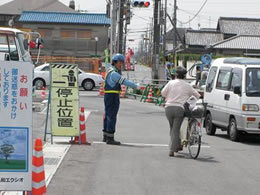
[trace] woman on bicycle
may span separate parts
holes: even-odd
[[[170,128],[170,139],[169,150],[170,148],[169,156],[173,157],[175,152],[182,150],[182,147],[180,137],[180,130],[184,117],[184,108],[183,106],[187,99],[191,97],[191,96],[195,96],[196,98],[200,98],[200,94],[194,89],[184,80],[187,72],[185,68],[180,66],[176,68],[176,79],[174,80],[169,81],[163,89],[161,93],[163,97],[165,97],[166,101],[165,106],[165,110],[166,116],[169,122]]]

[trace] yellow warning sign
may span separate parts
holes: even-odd
[[[52,135],[57,136],[79,136],[79,101],[78,78],[78,66],[73,64],[51,64],[51,123]]]

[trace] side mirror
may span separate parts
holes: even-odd
[[[23,43],[25,51],[26,49],[27,51],[29,47],[28,40],[26,39],[24,39]]]
[[[234,94],[241,95],[241,87],[239,86],[235,86],[233,90]]]

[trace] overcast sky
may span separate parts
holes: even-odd
[[[178,11],[177,12],[178,26],[187,27],[191,27],[197,30],[200,23],[200,28],[216,28],[218,19],[220,16],[231,17],[241,17],[260,18],[260,14],[259,10],[260,2],[259,0],[177,0]],[[129,39],[135,39],[136,41],[132,42],[128,42],[128,46],[133,47],[137,46],[138,42],[141,38],[141,32],[135,32],[146,30],[151,22],[153,14],[153,1],[152,1],[150,8],[142,8],[144,9],[136,8],[132,9],[134,14],[128,29],[130,29],[128,36]],[[90,12],[105,12],[106,6],[106,0],[75,0],[76,5],[76,9],[87,10]],[[168,12],[171,16],[173,13],[173,6],[174,0],[168,0]],[[199,14],[189,23],[185,23],[189,20],[195,15],[204,3],[206,1],[207,1],[205,5]],[[70,0],[59,0],[62,2],[68,6]],[[9,2],[12,0],[0,0],[0,5],[7,2]],[[168,21],[167,29],[172,29],[170,24]],[[166,0],[162,0],[163,4]]]

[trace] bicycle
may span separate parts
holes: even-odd
[[[183,145],[186,147],[188,147],[189,153],[191,158],[196,159],[199,155],[201,147],[202,127],[203,118],[205,115],[206,108],[207,104],[202,102],[201,104],[197,104],[195,108],[191,111],[187,106],[190,106],[188,105],[184,106],[185,108],[186,117],[188,118],[188,122],[186,134],[186,140],[183,141]]]

